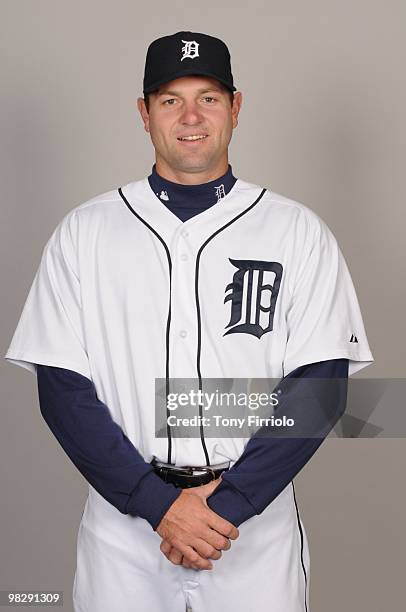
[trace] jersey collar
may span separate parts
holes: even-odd
[[[260,186],[237,179],[230,191],[215,204],[188,220],[183,222],[165,206],[152,190],[147,177],[141,180],[128,183],[121,188],[122,193],[130,208],[161,236],[168,246],[177,234],[190,236],[196,245],[203,242],[218,229],[231,221],[256,201],[264,190]]]

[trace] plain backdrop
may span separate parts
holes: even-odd
[[[229,152],[234,175],[305,203],[324,219],[337,237],[354,281],[375,363],[361,372],[360,377],[404,377],[405,371],[405,185],[406,85],[404,77],[406,3],[399,1],[376,2],[371,0],[210,2],[155,1],[148,4],[127,0],[2,0],[0,33],[1,91],[0,133],[1,211],[1,349],[6,352],[46,242],[64,214],[89,198],[151,173],[154,151],[136,110],[136,98],[141,94],[146,48],[154,38],[182,30],[200,31],[223,38],[230,48],[235,84],[243,94],[243,106]],[[406,442],[401,438],[392,440],[328,439],[295,480],[300,512],[311,544],[311,612],[378,612],[403,609],[406,554],[404,527]],[[1,532],[0,589],[64,589],[64,611],[72,612],[71,593],[75,565],[76,538],[87,489],[85,481],[56,442],[39,413],[35,376],[1,360]]]

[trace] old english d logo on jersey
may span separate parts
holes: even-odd
[[[220,184],[219,186],[215,186],[215,194],[217,198],[217,202],[218,202],[226,195],[225,193],[224,184]]]
[[[193,59],[197,57],[199,57],[198,49],[200,44],[195,41],[188,41],[182,40],[182,43],[186,43],[185,44],[182,48],[182,52],[183,54],[181,58],[181,62],[182,61],[187,58]]]
[[[259,338],[265,333],[273,330],[273,317],[281,281],[283,268],[279,262],[272,262],[249,260],[237,260],[229,258],[229,260],[237,269],[233,276],[233,280],[225,289],[231,292],[225,297],[224,302],[231,301],[231,316],[224,335],[235,333],[246,333],[254,335]],[[272,283],[267,282],[270,275]],[[268,303],[264,304],[265,298]]]

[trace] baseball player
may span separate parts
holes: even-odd
[[[201,389],[206,379],[254,378],[290,380],[312,377],[344,380],[373,361],[351,275],[335,238],[324,221],[302,203],[233,176],[227,149],[237,122],[243,96],[234,87],[228,48],[220,39],[200,33],[180,32],[154,40],[148,48],[139,112],[156,152],[151,175],[90,199],[69,211],[57,226],[47,244],[5,359],[37,374],[41,412],[62,447],[89,483],[89,491],[79,528],[73,597],[75,612],[139,611],[183,612],[187,603],[195,612],[234,611],[309,612],[309,547],[295,498],[293,479],[321,444],[323,437],[306,438],[208,437],[202,424],[197,437],[175,437],[167,419],[165,437],[157,437],[155,419],[156,379],[164,379],[167,397],[174,379],[197,379]],[[344,412],[345,402],[339,392],[332,401],[336,419]],[[285,410],[307,411],[307,406],[288,397]]]

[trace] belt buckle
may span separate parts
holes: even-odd
[[[195,467],[196,471],[200,471],[204,473],[202,474],[206,474],[208,473],[212,475],[212,480],[216,479],[215,478],[215,473],[213,469],[209,466],[205,467],[200,467],[196,468]],[[192,475],[193,475],[193,471],[192,470]],[[198,475],[203,475],[201,474],[200,474]],[[191,469],[193,470],[194,468]]]
[[[154,455],[151,464],[154,466],[165,469],[173,473],[187,474],[191,476],[200,476],[206,473],[211,474],[213,480],[215,480],[215,469],[211,466],[177,466],[159,461]],[[219,467],[216,469],[222,469],[227,470],[229,466],[229,461],[224,463],[228,463],[228,467],[224,464],[218,464],[223,467]],[[196,474],[196,472],[201,472],[200,474]]]
[[[166,470],[169,472],[185,474],[191,475],[193,474],[192,470],[194,469],[190,466],[177,466],[163,462],[157,460],[155,456],[154,456],[151,462],[151,466]]]

